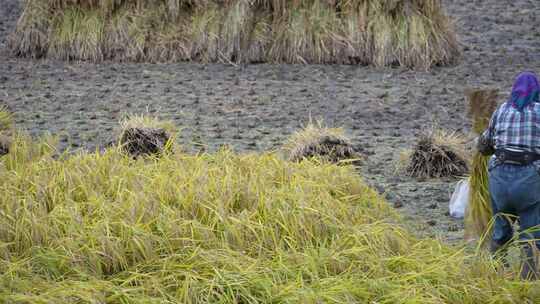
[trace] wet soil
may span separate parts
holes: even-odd
[[[377,68],[356,66],[287,65],[260,65],[238,66],[214,64],[119,64],[115,63],[93,64],[20,59],[10,56],[5,47],[7,34],[12,31],[22,7],[17,0],[3,0],[0,9],[0,103],[15,113],[16,125],[37,136],[49,131],[59,136],[61,148],[97,150],[112,139],[119,120],[129,113],[148,113],[172,121],[182,129],[181,143],[188,149],[199,149],[201,144],[210,152],[225,144],[241,152],[277,149],[290,134],[312,119],[323,119],[327,125],[344,128],[358,149],[368,156],[361,174],[413,223],[421,234],[444,239],[450,243],[463,240],[463,222],[448,216],[448,201],[457,179],[415,180],[395,171],[400,152],[413,147],[418,135],[435,124],[444,129],[456,131],[471,137],[464,92],[469,87],[495,87],[501,90],[501,103],[508,93],[515,75],[524,70],[540,71],[540,0],[444,0],[448,12],[454,20],[465,53],[461,62],[454,67],[435,67],[429,73],[398,68]]]

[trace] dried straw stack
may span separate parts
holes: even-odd
[[[12,114],[5,109],[4,107],[0,107],[0,156],[8,154],[9,152],[12,141],[13,123]]]
[[[155,118],[146,116],[139,116],[135,115],[125,120],[121,123],[121,129],[118,141],[122,151],[135,158],[143,156],[161,156],[172,148],[176,133],[172,124],[168,122],[162,122]]]
[[[295,162],[299,162],[306,159],[316,158],[325,162],[336,163],[355,164],[359,165],[361,161],[361,156],[354,148],[349,138],[346,137],[342,129],[323,127],[320,121],[318,124],[310,123],[303,129],[292,135],[284,146],[284,150],[287,155],[288,160]]]
[[[479,238],[484,245],[488,243],[489,237],[489,226],[492,216],[492,210],[491,206],[488,185],[488,161],[489,157],[476,152],[473,158],[470,177],[471,188],[470,195],[470,200],[465,219],[465,235],[466,239]],[[484,130],[488,128],[490,119],[497,106],[497,98],[498,90],[494,89],[475,89],[466,92],[469,103],[469,116],[473,122],[473,128],[474,132],[480,135]]]
[[[408,163],[405,169],[406,174],[412,177],[423,179],[430,178],[453,177],[462,177],[467,173],[468,169],[467,156],[464,147],[464,139],[456,133],[441,131],[443,130],[431,130],[420,136],[415,147],[408,157]]]
[[[149,0],[28,0],[15,32],[11,35],[9,45],[14,55],[26,57],[50,57],[65,60],[159,62],[197,61],[202,62],[241,62],[370,64],[376,66],[397,65],[426,69],[433,65],[445,65],[453,63],[460,55],[457,40],[450,21],[444,13],[440,0],[319,0],[291,1],[277,0],[269,1],[229,0],[225,1]]]

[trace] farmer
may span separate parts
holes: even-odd
[[[492,253],[503,253],[505,245],[513,238],[512,220],[519,217],[520,229],[519,239],[523,242],[523,266],[521,274],[522,279],[540,279],[540,275],[536,263],[537,251],[540,247],[540,103],[539,99],[540,85],[537,76],[531,72],[524,72],[519,75],[514,83],[510,99],[499,107],[493,114],[488,128],[480,137],[478,141],[478,150],[485,155],[493,155],[489,162],[489,190],[491,198],[491,203],[495,219],[490,247]]]

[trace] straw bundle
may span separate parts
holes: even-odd
[[[11,139],[7,136],[3,134],[0,133],[0,156],[8,154],[10,150],[11,143]]]
[[[66,60],[86,60],[97,62],[105,60],[126,61],[174,62],[185,61],[219,62],[330,63],[350,64],[397,65],[426,69],[435,64],[444,65],[453,63],[460,55],[455,34],[439,0],[403,0],[381,1],[376,0],[332,1],[315,0],[301,1],[260,1],[238,0],[219,1],[145,0],[94,0],[82,1],[60,0],[53,1],[39,0],[28,0],[15,32],[10,36],[9,45],[15,56],[50,57]]]
[[[468,111],[468,115],[473,122],[473,131],[478,134],[481,134],[488,127],[492,114],[496,110],[497,106],[497,101],[498,89],[470,89],[465,92],[469,103]]]
[[[2,107],[0,107],[0,156],[10,153],[9,152],[11,144],[11,139],[13,128],[13,123],[12,114]]]
[[[170,149],[173,139],[173,133],[168,130],[171,130],[170,124],[161,122],[156,119],[143,116],[133,116],[122,123],[122,129],[119,138],[119,145],[124,152],[136,158],[140,156],[145,156],[150,155],[159,156]]]
[[[320,123],[317,125],[310,123],[304,129],[293,134],[284,147],[289,160],[296,162],[306,159],[315,158],[334,163],[346,161],[353,162],[358,162],[360,155],[356,152],[349,139],[343,133],[343,129],[323,128]]]
[[[483,245],[487,244],[489,239],[489,224],[493,215],[491,205],[489,193],[488,172],[488,163],[489,157],[476,152],[473,158],[470,177],[470,185],[471,187],[469,205],[465,217],[465,235],[467,239],[472,238],[481,238]],[[469,114],[473,121],[473,130],[479,135],[488,128],[490,119],[497,106],[497,95],[498,91],[494,89],[480,89],[476,90],[469,90],[467,93],[469,104]]]
[[[415,147],[409,157],[408,165],[405,170],[409,176],[423,179],[428,178],[455,177],[460,177],[466,174],[468,170],[467,158],[463,145],[464,139],[455,133],[451,133],[438,130],[439,131],[432,130],[419,138]]]

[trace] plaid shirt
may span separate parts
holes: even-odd
[[[492,116],[488,129],[482,135],[485,141],[496,149],[501,149],[506,148],[522,150],[526,152],[531,152],[540,154],[540,103],[534,103],[526,107],[520,112],[507,101],[499,107]]]

